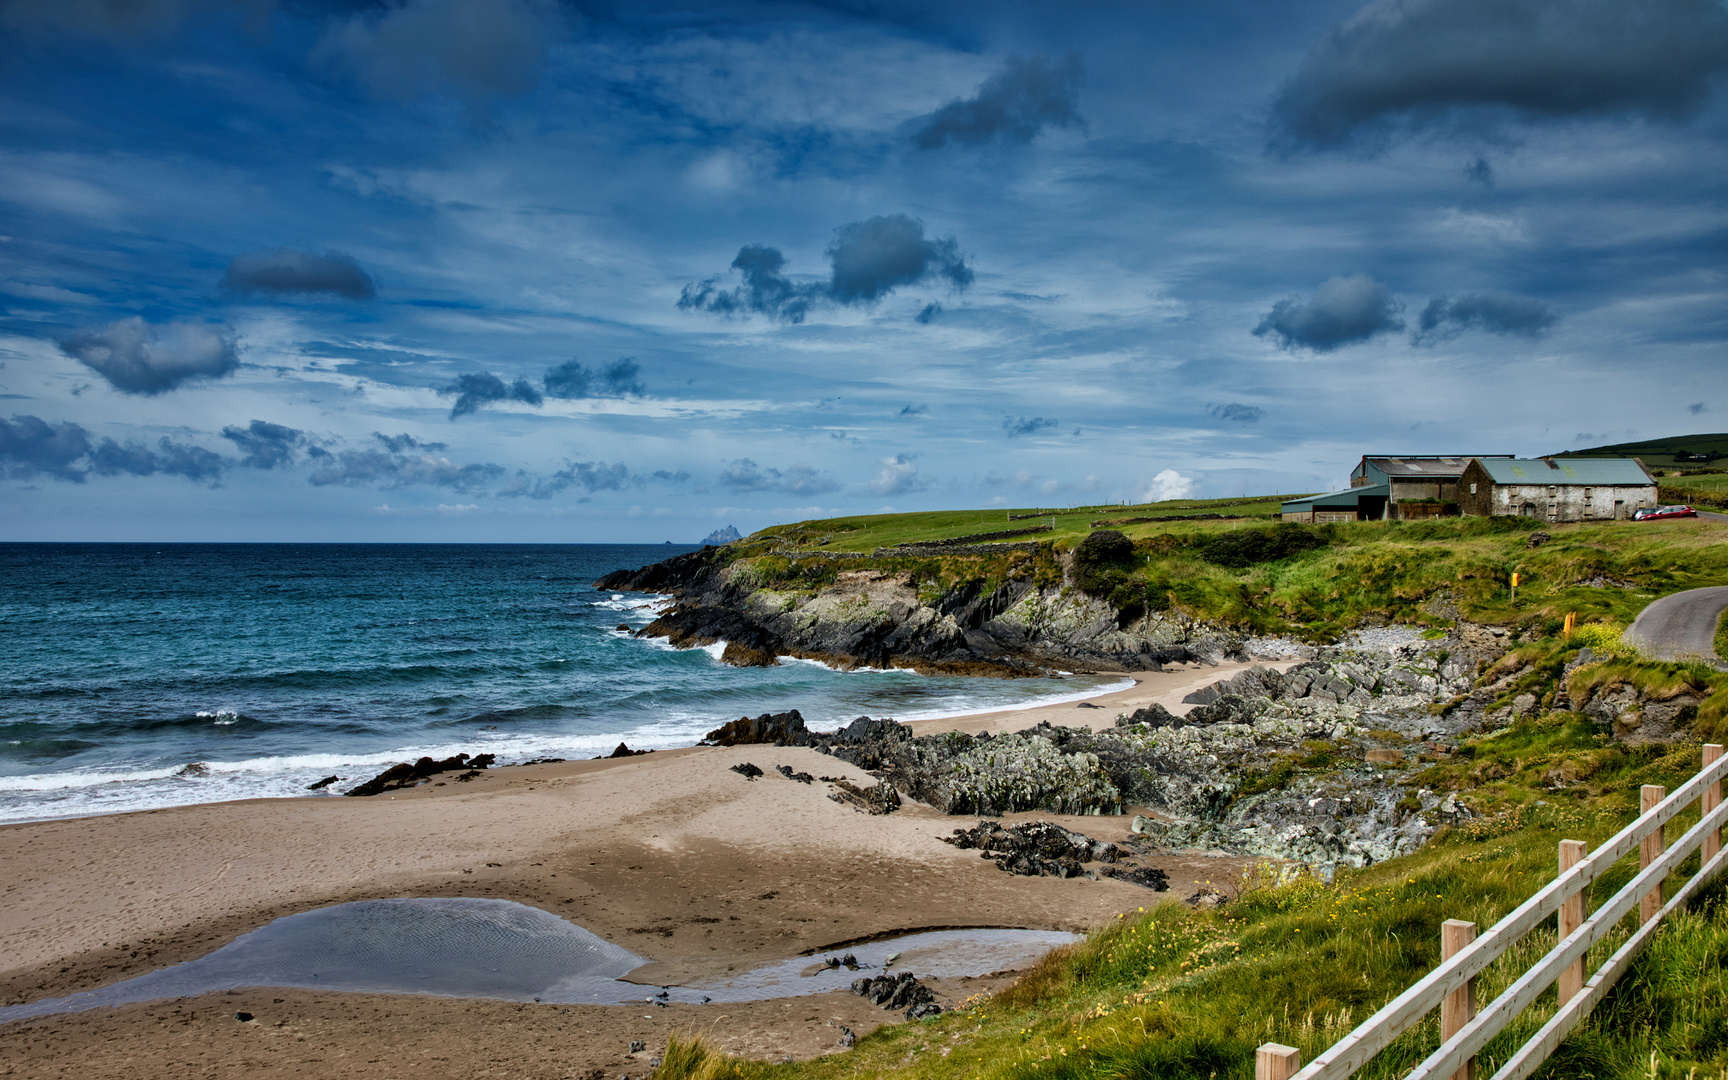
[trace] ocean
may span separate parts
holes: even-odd
[[[864,715],[912,720],[1081,698],[1127,682],[1113,675],[1007,680],[918,675],[907,671],[836,671],[812,662],[785,660],[773,668],[737,669],[718,662],[719,647],[684,650],[629,634],[654,618],[656,597],[596,591],[590,583],[611,570],[641,566],[693,548],[666,545],[0,544],[0,823],[259,797],[333,797],[305,786],[334,773],[337,792],[401,760],[492,753],[501,765],[548,757],[594,757],[625,741],[634,749],[690,745],[724,720],[795,708],[818,730]]]

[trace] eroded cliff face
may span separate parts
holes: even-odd
[[[741,666],[767,665],[786,655],[819,660],[843,667],[907,667],[933,672],[1014,676],[1057,670],[1142,671],[1165,663],[1242,656],[1243,639],[1237,634],[1166,613],[1149,614],[1121,626],[1117,609],[1070,586],[1040,587],[1026,580],[1011,580],[993,587],[976,580],[931,594],[921,592],[911,576],[866,569],[839,572],[833,584],[814,590],[790,591],[762,585],[749,562],[723,565],[717,553],[704,550],[636,571],[613,574],[596,583],[599,588],[667,593],[675,599],[671,607],[640,634],[666,637],[677,646],[698,646],[727,641],[723,660]]]

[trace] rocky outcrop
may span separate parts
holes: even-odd
[[[840,667],[910,667],[929,672],[1007,676],[1048,673],[1051,669],[1146,670],[1166,663],[1243,656],[1243,636],[1168,612],[1141,613],[1123,625],[1123,611],[1074,587],[1040,587],[1013,575],[995,584],[973,580],[933,596],[921,596],[911,574],[865,569],[838,571],[831,585],[809,591],[770,588],[750,561],[730,561],[716,549],[705,549],[634,571],[620,571],[597,581],[596,588],[664,593],[675,602],[639,635],[664,638],[678,648],[726,643],[722,660],[742,666],[764,666],[780,655],[814,659]],[[949,545],[931,548],[941,554],[998,554]],[[834,555],[822,553],[819,566]]]

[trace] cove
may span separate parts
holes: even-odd
[[[826,967],[825,956],[797,956],[704,984],[660,988],[622,981],[622,977],[648,961],[551,913],[511,901],[463,898],[361,900],[279,918],[200,958],[90,991],[0,1009],[0,1023],[37,1016],[259,986],[371,993],[440,995],[568,1004],[607,1004],[760,1000],[841,990],[863,974],[880,974],[894,953],[893,970],[938,977],[975,976],[1024,966],[1052,948],[1078,940],[1078,935],[1056,931],[971,929],[919,932],[835,950],[855,956],[859,970]]]

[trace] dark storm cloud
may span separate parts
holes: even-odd
[[[752,459],[737,459],[722,470],[718,481],[724,486],[736,492],[775,492],[803,496],[817,495],[837,490],[839,486],[832,478],[806,463],[795,463],[783,470],[759,466]]]
[[[310,444],[306,433],[286,426],[255,419],[246,427],[226,426],[221,430],[222,437],[235,443],[241,454],[240,463],[248,467],[268,470],[293,463],[301,449]]]
[[[51,424],[33,415],[14,415],[10,421],[0,418],[0,468],[9,479],[27,479],[46,476],[71,482],[83,482],[86,472],[75,464],[89,453],[90,446],[89,433],[80,425],[68,422]]]
[[[176,443],[167,437],[161,437],[154,449],[134,441],[121,444],[106,438],[89,452],[90,472],[105,476],[122,475],[145,476],[156,474],[175,475],[196,481],[216,481],[230,461],[211,451],[187,444]]]
[[[178,32],[192,14],[210,9],[236,10],[256,20],[266,16],[276,6],[272,0],[0,0],[0,27],[30,32],[54,33],[119,42],[137,42],[168,37]]]
[[[234,371],[239,365],[232,332],[225,326],[191,322],[177,322],[156,326],[135,315],[101,327],[76,331],[59,343],[63,352],[98,372],[116,388],[127,393],[150,395],[164,393],[194,379],[215,379]]]
[[[900,286],[908,285],[928,277],[943,278],[956,290],[971,284],[975,276],[958,251],[957,241],[952,237],[942,240],[926,239],[922,223],[902,214],[881,216],[843,226],[826,252],[833,266],[828,295],[841,304],[871,303]]]
[[[930,302],[923,307],[915,317],[915,321],[922,325],[928,325],[945,310],[940,302]]]
[[[1083,72],[1080,57],[1074,53],[1053,62],[1044,57],[1010,58],[1002,70],[984,81],[973,98],[956,100],[917,122],[911,138],[914,146],[922,150],[936,150],[951,141],[966,145],[980,145],[992,142],[1027,145],[1046,127],[1085,127],[1075,104]]]
[[[451,385],[438,389],[438,393],[444,396],[455,395],[457,399],[450,413],[450,419],[474,413],[488,403],[512,400],[536,406],[543,404],[543,396],[525,379],[519,378],[509,385],[497,376],[489,373],[463,373]]]
[[[600,491],[622,491],[628,486],[640,486],[643,480],[632,475],[623,463],[594,462],[569,462],[566,467],[548,477],[538,477],[522,471],[498,494],[512,497],[523,496],[534,499],[547,499],[572,488],[578,488],[591,494]]]
[[[825,294],[821,285],[796,285],[783,274],[785,258],[778,249],[762,245],[748,245],[740,249],[730,268],[740,274],[744,283],[731,290],[721,289],[717,277],[683,287],[677,306],[683,310],[699,310],[730,316],[758,313],[791,323],[803,323],[813,303]]]
[[[1060,425],[1056,418],[1008,416],[1004,418],[1002,426],[1010,438],[1035,434],[1041,430],[1052,429]]]
[[[270,293],[328,293],[353,299],[366,299],[376,296],[375,282],[350,255],[329,250],[322,254],[294,249],[278,248],[245,253],[232,260],[221,283],[225,290],[241,294]]]
[[[1716,0],[1378,0],[1335,28],[1311,49],[1274,104],[1275,147],[1285,150],[1338,147],[1363,134],[1383,133],[1399,121],[1418,127],[1445,124],[1467,110],[1501,110],[1538,118],[1631,113],[1662,120],[1682,116],[1699,107],[1728,63],[1728,11]]]
[[[802,323],[815,303],[827,301],[843,305],[869,305],[899,287],[931,279],[944,280],[955,289],[965,288],[975,279],[953,239],[926,238],[923,223],[899,213],[843,225],[825,252],[832,267],[828,283],[795,284],[784,274],[785,256],[776,248],[752,244],[741,249],[730,267],[742,276],[743,283],[732,290],[721,289],[718,277],[684,287],[678,303],[680,309],[706,311],[729,316],[757,313],[791,323]]]
[[[681,469],[675,472],[664,470],[656,470],[651,475],[652,479],[663,482],[672,483],[685,483],[692,479],[692,474],[685,470]]]
[[[1265,413],[1260,407],[1238,403],[1228,403],[1213,406],[1210,410],[1210,414],[1216,418],[1227,421],[1246,423],[1256,423],[1264,417]]]
[[[1494,183],[1494,173],[1491,165],[1483,156],[1478,156],[1465,166],[1463,171],[1465,178],[1471,182],[1484,187],[1492,187]]]
[[[1414,339],[1417,344],[1426,345],[1452,339],[1469,330],[1534,338],[1539,337],[1558,320],[1545,303],[1536,299],[1504,293],[1486,293],[1432,298],[1421,313]]]
[[[507,471],[493,463],[455,464],[432,448],[443,449],[442,444],[422,444],[409,435],[391,436],[373,433],[380,447],[332,452],[315,447],[307,452],[316,464],[309,480],[315,486],[331,486],[398,488],[413,486],[441,487],[464,493],[483,493]]]
[[[1381,333],[1403,329],[1402,306],[1385,286],[1364,275],[1332,278],[1321,285],[1312,300],[1305,302],[1294,299],[1278,301],[1253,332],[1256,336],[1271,336],[1285,349],[1293,351],[1304,348],[1317,352],[1328,352],[1344,346],[1366,341]]]
[[[549,47],[564,36],[566,24],[556,0],[403,0],[363,14],[333,20],[313,57],[352,72],[375,96],[405,99],[427,92],[452,92],[478,99],[523,92],[535,84]]]
[[[132,440],[122,444],[108,437],[94,442],[88,430],[73,422],[51,424],[31,415],[15,415],[8,421],[0,418],[0,474],[13,479],[31,479],[41,476],[81,484],[90,474],[146,476],[158,474],[181,476],[196,481],[216,481],[230,461],[208,450],[162,437],[154,448]]]
[[[554,398],[575,399],[590,397],[618,397],[644,394],[646,389],[640,378],[640,367],[633,357],[622,357],[600,369],[587,369],[580,361],[572,360],[546,371],[543,381],[546,395]]]
[[[448,449],[448,445],[444,442],[419,440],[407,433],[391,436],[374,432],[373,437],[390,452],[399,454],[416,450],[424,452],[442,452]]]

